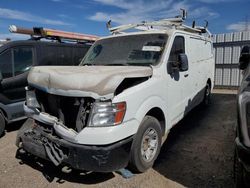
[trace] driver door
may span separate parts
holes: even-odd
[[[179,55],[185,53],[186,45],[184,36],[179,35],[175,36],[175,37],[171,47],[171,49],[167,64],[168,74],[167,73],[168,78],[167,87],[167,91],[169,115],[171,123],[171,126],[177,123],[184,115],[186,107],[186,97],[188,90],[188,81],[189,77],[188,70],[186,71],[181,71],[179,70],[174,67],[178,67],[179,61]]]

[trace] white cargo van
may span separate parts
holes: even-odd
[[[17,135],[17,145],[22,152],[27,152],[40,157],[51,160],[55,165],[64,164],[74,168],[100,172],[113,171],[125,167],[129,164],[136,171],[143,172],[152,166],[160,151],[161,146],[166,139],[170,129],[194,107],[202,102],[208,103],[210,92],[213,87],[214,69],[214,61],[211,37],[206,28],[189,27],[182,24],[184,18],[175,18],[146,23],[127,25],[110,29],[113,35],[100,39],[92,46],[79,66],[57,67],[34,67],[30,72],[28,78],[29,87],[27,91],[26,103],[24,107],[27,114],[30,118],[23,126]],[[126,29],[132,29],[144,30],[138,32],[122,33]]]

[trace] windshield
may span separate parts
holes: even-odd
[[[124,36],[111,38],[101,40],[96,42],[91,48],[86,55],[82,61],[80,65],[140,65],[144,66],[151,65],[156,65],[159,61],[164,49],[167,39],[167,35],[159,34],[145,34],[141,35]]]

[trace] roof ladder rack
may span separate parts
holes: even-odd
[[[69,41],[84,42],[94,42],[99,39],[99,37],[94,35],[81,34],[81,33],[68,32],[64,31],[51,29],[39,27],[33,27],[33,29],[18,27],[14,25],[10,25],[9,27],[9,31],[12,33],[24,34],[29,35],[33,38],[36,39],[36,38],[39,39],[43,38],[48,39],[55,39],[59,41],[65,40]]]
[[[164,30],[173,28],[186,31],[188,32],[204,34],[202,33],[208,33],[209,36],[211,36],[211,33],[207,30],[207,26],[208,24],[206,21],[206,26],[204,27],[191,27],[183,24],[186,19],[187,15],[187,11],[185,9],[181,9],[182,14],[173,18],[163,19],[156,21],[149,22],[145,22],[145,21],[140,23],[123,25],[115,27],[111,27],[111,20],[108,21],[106,25],[109,30],[111,34],[119,34],[124,33],[125,30],[135,29],[143,31],[148,30],[156,30],[154,29],[160,30]]]

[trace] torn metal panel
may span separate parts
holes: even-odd
[[[76,132],[72,129],[70,129],[60,122],[57,117],[51,115],[44,112],[39,112],[38,110],[34,110],[29,108],[24,104],[24,109],[27,116],[40,122],[42,122],[53,127],[55,131],[59,136],[68,141],[75,143],[77,143],[77,141],[75,139],[77,132]]]
[[[28,78],[28,83],[32,86],[40,89],[52,94],[67,96],[71,96],[80,97],[88,96],[92,97],[96,99],[101,97],[106,98],[112,98],[116,89],[125,78],[147,77],[152,75],[153,71],[151,67],[133,66],[80,66],[76,67],[70,66],[44,66],[42,67],[33,67],[30,72]]]

